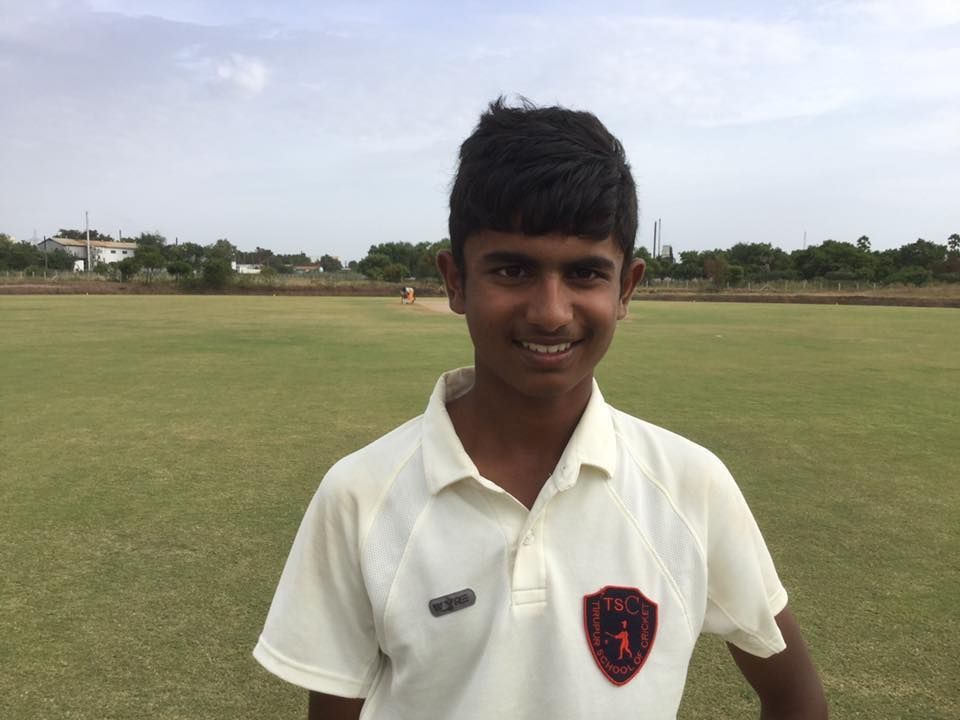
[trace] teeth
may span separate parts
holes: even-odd
[[[566,351],[571,347],[572,343],[568,342],[555,345],[544,345],[528,342],[521,342],[523,347],[534,352],[548,354],[554,354]]]

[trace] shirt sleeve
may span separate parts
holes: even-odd
[[[786,646],[774,617],[787,605],[787,593],[779,579],[772,559],[756,522],[742,494],[728,471],[721,465],[709,492],[707,552],[708,575],[707,604],[703,631],[721,636],[724,640],[753,655],[765,658],[782,651]]]
[[[287,681],[312,691],[352,698],[365,697],[379,669],[380,657],[372,611],[361,572],[358,506],[345,485],[332,477],[330,472],[313,498],[302,521],[283,571],[261,635],[253,652],[254,657],[268,671]]]

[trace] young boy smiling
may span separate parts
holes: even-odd
[[[593,377],[645,267],[632,256],[637,219],[635,186],[621,145],[592,114],[559,108],[509,107],[497,100],[464,144],[450,202],[451,251],[437,257],[452,310],[465,316],[474,348],[474,366],[441,376],[424,414],[339,462],[329,471],[305,514],[254,655],[269,671],[310,691],[310,719],[383,718],[479,719],[620,717],[675,718],[696,638],[703,632],[719,634],[759,698],[764,718],[825,718],[823,691],[756,523],[727,470],[708,450],[607,406]]]

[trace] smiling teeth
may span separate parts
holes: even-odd
[[[566,351],[571,347],[572,343],[569,342],[555,345],[544,345],[527,342],[521,342],[522,346],[527,349],[537,353],[554,354]]]

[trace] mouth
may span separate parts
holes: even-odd
[[[521,341],[520,344],[523,348],[537,354],[544,355],[555,355],[566,352],[572,347],[574,343],[569,341],[560,343],[550,344],[543,344],[525,341]]]

